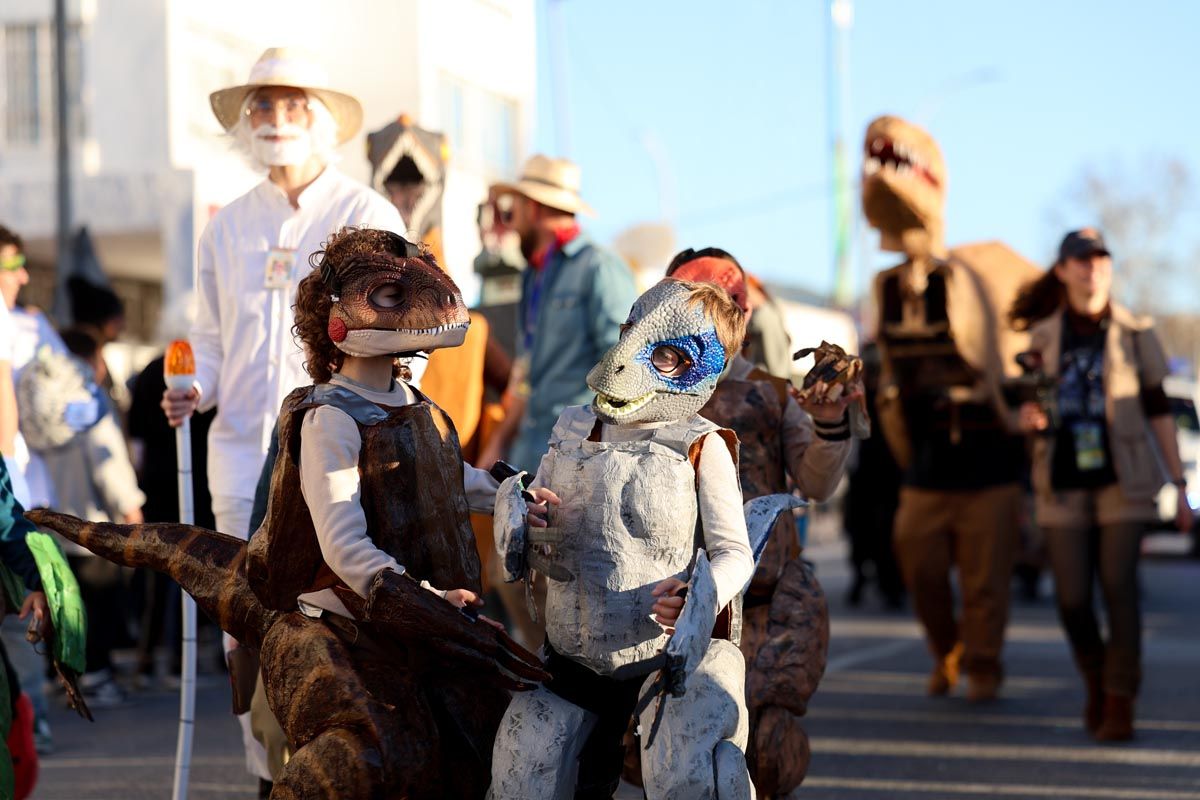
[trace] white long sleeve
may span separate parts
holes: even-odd
[[[710,433],[704,440],[698,466],[698,500],[704,540],[718,594],[718,606],[723,607],[736,596],[750,579],[754,571],[753,555],[749,544],[737,469],[722,436]]]

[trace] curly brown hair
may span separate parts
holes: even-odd
[[[326,282],[326,271],[330,270],[334,278],[339,276],[343,267],[357,257],[386,254],[402,259],[406,257],[406,241],[396,234],[385,230],[347,226],[332,235],[321,250],[315,252],[308,258],[313,271],[298,283],[294,313],[293,335],[300,340],[305,352],[305,370],[315,383],[326,383],[341,367],[346,356],[329,338],[328,327],[333,294]],[[403,360],[395,359],[392,376],[407,379],[412,376]],[[422,257],[432,260],[422,247]]]

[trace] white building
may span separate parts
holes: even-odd
[[[529,146],[535,113],[535,13],[533,0],[133,0],[68,0],[74,224],[90,227],[101,262],[130,308],[131,335],[154,333],[157,308],[191,286],[196,240],[214,211],[261,180],[232,151],[208,105],[210,91],[244,81],[253,62],[268,46],[298,46],[313,52],[329,71],[332,86],[357,96],[365,108],[364,132],[341,148],[340,169],[367,182],[364,135],[405,112],[424,127],[446,132],[452,146],[443,213],[446,262],[469,298],[476,284],[470,265],[479,248],[474,215],[490,181],[512,178]],[[55,256],[54,98],[52,0],[2,0],[0,10],[0,222],[26,238],[35,285],[31,300],[48,303]]]

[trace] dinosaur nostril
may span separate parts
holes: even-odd
[[[622,372],[625,368],[625,365],[621,364],[616,367],[614,371],[614,374],[618,374]]]

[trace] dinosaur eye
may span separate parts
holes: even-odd
[[[398,284],[392,283],[387,283],[375,289],[370,295],[370,302],[377,307],[386,308],[394,308],[402,303],[404,295],[402,288]]]
[[[655,369],[665,376],[670,377],[677,377],[687,371],[692,365],[691,359],[679,349],[669,345],[659,345],[653,350],[650,360]]]

